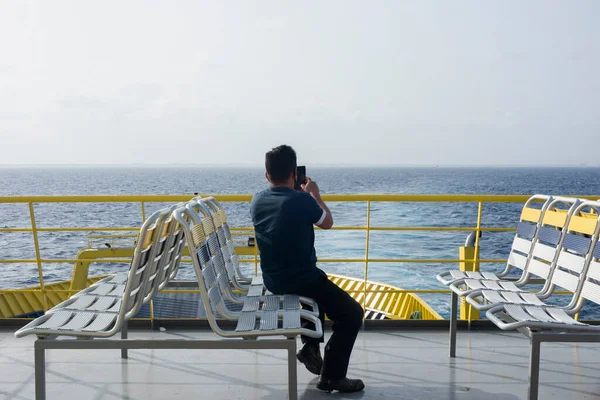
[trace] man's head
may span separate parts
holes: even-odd
[[[295,151],[289,145],[281,145],[266,153],[265,159],[266,175],[267,179],[274,185],[293,185],[296,175],[297,160]]]

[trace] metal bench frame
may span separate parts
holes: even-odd
[[[503,330],[515,329],[522,333],[529,338],[531,343],[529,373],[528,400],[538,400],[539,394],[539,384],[540,364],[541,344],[545,342],[580,343],[600,343],[600,327],[581,324],[576,325],[567,322],[559,324],[555,323],[548,323],[531,320],[515,321],[507,312],[505,308],[510,306],[499,304],[486,312],[488,319]],[[571,302],[564,308],[553,306],[538,307],[542,309],[563,309],[569,316],[578,313],[584,305],[585,295],[583,288],[592,267],[598,268],[598,263],[592,260],[598,257],[597,249],[600,230],[600,219],[596,224],[593,235],[591,234],[590,243],[581,272],[577,279],[577,286],[574,290]],[[576,212],[589,205],[597,214],[600,210],[600,202],[584,202],[577,208]],[[559,286],[562,281],[553,279],[553,285]],[[598,297],[593,297],[592,301],[598,303]],[[513,322],[504,322],[504,317]],[[569,227],[565,226],[564,232],[568,231]],[[596,270],[593,275],[594,279],[597,275]]]
[[[526,207],[535,199],[547,199],[542,209],[536,233],[528,253],[526,263],[522,271],[522,275],[517,282],[521,282],[520,286],[536,281],[531,276],[528,266],[531,261],[535,246],[538,239],[538,232],[543,223],[544,216],[548,210],[557,204],[570,204],[558,244],[557,244],[553,260],[549,260],[550,264],[549,267],[550,271],[548,277],[544,281],[544,286],[540,291],[536,293],[541,299],[545,299],[551,296],[555,287],[551,283],[553,269],[555,268],[558,257],[571,215],[581,203],[581,199],[572,198],[556,197],[537,195],[529,199],[525,206]],[[454,288],[466,279],[460,279],[449,283],[448,285],[451,289],[451,301],[449,343],[449,355],[452,359],[456,357],[456,342],[458,318],[458,301],[459,297],[468,297],[469,295],[481,293],[482,289],[475,289],[467,290],[459,294]],[[510,270],[510,265],[507,264],[506,273]],[[498,280],[497,282],[510,282],[512,281]],[[469,303],[473,306],[477,307],[473,303]]]
[[[277,332],[266,332],[259,334],[252,332],[237,334],[219,329],[209,304],[207,312],[212,330],[225,338],[217,340],[183,339],[128,339],[127,321],[123,321],[120,327],[121,339],[114,339],[98,338],[91,335],[72,335],[77,339],[59,339],[60,335],[53,333],[45,334],[38,332],[38,337],[34,343],[35,392],[36,400],[46,400],[46,350],[120,349],[122,359],[128,358],[128,349],[261,349],[287,350],[288,355],[288,376],[289,396],[290,400],[297,400],[296,336],[301,333],[306,334],[322,334],[322,327],[316,316],[308,315],[309,319],[316,323],[316,332],[309,332],[305,329],[289,329],[278,332],[278,336],[285,336],[284,339],[267,339],[255,340],[261,336],[273,336]],[[158,288],[150,288],[147,283],[142,283],[140,290],[146,294],[135,308],[136,312],[143,302],[149,301],[152,296],[159,291]],[[187,224],[181,213],[186,210],[185,206],[176,208],[178,211],[169,210],[180,229],[184,228]],[[206,291],[200,290],[205,302],[209,301]],[[168,235],[174,235],[175,227],[171,225]],[[188,229],[185,234],[187,240],[191,239]],[[199,275],[199,284],[203,285],[202,277]],[[153,284],[159,285],[156,275]],[[156,229],[162,229],[162,222]],[[172,241],[172,236],[164,240]],[[309,313],[301,311],[304,316]],[[235,340],[229,337],[237,337]]]
[[[39,338],[34,343],[35,377],[35,400],[46,400],[46,367],[45,358],[46,350],[81,350],[100,349],[104,350],[121,349],[122,353],[130,349],[190,349],[194,350],[205,349],[219,349],[230,350],[249,349],[253,350],[278,349],[287,351],[289,400],[297,400],[297,376],[296,353],[296,338],[286,339],[245,340],[235,339],[213,340],[177,339],[163,339],[159,340],[149,339],[118,339],[114,340],[104,339],[82,340],[61,340],[50,338],[43,339]]]
[[[531,347],[530,354],[529,377],[528,396],[528,400],[538,400],[539,392],[540,355],[541,351],[541,345],[543,342],[566,343],[600,343],[600,334],[596,333],[566,332],[552,332],[548,331],[536,332],[519,330],[530,338]]]

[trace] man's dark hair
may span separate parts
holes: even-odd
[[[297,165],[297,159],[296,154],[293,148],[287,145],[282,145],[272,149],[272,150],[266,153],[265,160],[265,164],[266,170],[272,182],[281,183],[286,181],[296,169]]]

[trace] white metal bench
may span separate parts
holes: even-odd
[[[151,276],[156,272],[157,268],[165,258],[166,243],[171,238],[169,234],[163,231],[167,219],[171,213],[167,208],[156,212],[147,219],[141,229],[138,242],[135,248],[132,262],[125,283],[105,283],[92,286],[49,310],[42,316],[36,319],[17,331],[14,335],[18,337],[34,334],[39,337],[62,336],[89,337],[110,337],[120,331],[125,321],[129,319],[139,311],[148,293],[153,291],[152,283],[157,281],[151,280]]]
[[[35,334],[38,338],[34,343],[35,363],[35,386],[36,400],[46,399],[45,376],[45,350],[50,349],[64,349],[87,348],[91,349],[110,348],[120,348],[125,359],[128,346],[132,341],[127,340],[126,322],[138,312],[149,294],[156,292],[154,286],[159,284],[158,279],[151,279],[164,263],[169,250],[166,244],[173,241],[173,230],[165,230],[165,223],[172,213],[170,209],[162,209],[151,215],[144,223],[140,232],[127,278],[124,283],[104,283],[71,298],[49,310],[43,315],[15,332],[16,338]],[[121,340],[117,341],[104,339],[114,336],[121,331]],[[65,336],[80,339],[94,339],[92,340],[70,340],[58,339]],[[174,257],[180,257],[172,253]]]
[[[530,338],[531,345],[528,400],[538,400],[538,395],[541,342],[600,342],[600,326],[594,326],[578,321],[574,316],[579,313],[586,299],[600,305],[600,246],[599,242],[600,222],[598,218],[600,207],[600,202],[584,202],[579,207],[569,223],[566,236],[558,258],[557,266],[551,279],[553,285],[574,292],[570,303],[564,307],[545,305],[515,304],[499,304],[486,311],[486,317],[504,331],[517,329]],[[588,207],[596,213],[587,215],[580,213]]]
[[[279,349],[284,348],[288,350],[289,399],[297,399],[296,336],[301,335],[318,338],[323,335],[322,325],[317,315],[302,309],[296,309],[297,296],[278,296],[245,297],[242,312],[231,311],[227,306],[224,293],[230,290],[231,284],[224,269],[219,270],[214,262],[219,256],[215,254],[211,255],[209,242],[214,228],[210,214],[202,214],[203,207],[181,207],[174,212],[175,218],[181,225],[184,231],[199,284],[199,289],[210,327],[218,335],[225,338],[257,339],[268,336],[282,336],[287,339],[239,340],[215,340],[212,348],[220,348],[221,344],[227,345],[235,342],[238,348],[264,348]],[[220,327],[218,321],[218,315],[238,322],[233,330],[227,330]],[[310,322],[315,326],[314,330],[302,327],[302,320]],[[195,210],[201,210],[202,218]]]
[[[451,291],[451,303],[449,352],[451,357],[455,357],[456,351],[457,317],[458,297],[472,295],[473,303],[477,309],[485,307],[485,301],[474,301],[485,291],[488,300],[494,299],[493,293],[501,294],[502,298],[513,299],[520,297],[524,301],[535,302],[538,295],[546,298],[552,293],[548,291],[549,285],[546,281],[549,277],[553,269],[561,242],[563,238],[562,229],[581,200],[573,198],[564,198],[536,195],[529,199],[522,211],[519,224],[510,251],[504,276],[512,269],[522,270],[521,277],[515,281],[510,281],[498,278],[494,280],[465,278],[452,280],[448,286]],[[535,295],[522,287],[529,283],[534,276],[541,278],[544,282],[544,289]],[[531,208],[531,202],[537,199],[546,199],[541,209]],[[560,209],[559,206],[568,208],[568,210]]]

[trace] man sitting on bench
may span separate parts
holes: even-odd
[[[309,178],[301,185],[301,191],[294,190],[297,172],[296,152],[289,146],[282,145],[266,153],[266,177],[272,186],[254,195],[251,205],[251,213],[261,260],[263,279],[267,289],[276,294],[296,294],[314,299],[318,305],[322,322],[325,314],[333,321],[333,332],[326,346],[323,360],[319,346],[325,340],[301,336],[303,346],[296,356],[312,374],[321,375],[316,388],[327,391],[356,392],[364,389],[364,383],[359,379],[350,379],[346,377],[351,352],[363,319],[363,308],[344,291],[329,280],[324,272],[315,265],[317,261],[314,246],[314,224],[324,229],[330,229],[333,225],[332,214],[321,198],[317,184]]]

